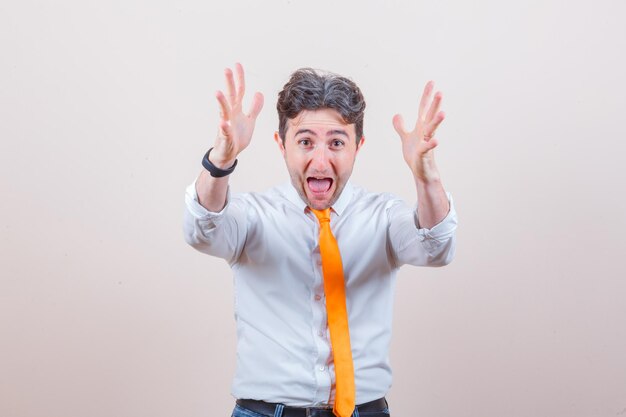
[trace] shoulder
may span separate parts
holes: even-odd
[[[370,191],[358,185],[352,185],[353,194],[351,204],[357,205],[376,206],[384,206],[401,203],[401,199],[393,194],[386,192],[376,192]]]
[[[258,192],[257,191],[233,193],[232,200],[236,203],[246,207],[248,209],[265,211],[279,208],[286,205],[289,201],[285,194],[282,186],[277,186]]]
[[[404,201],[395,195],[387,192],[378,192],[370,191],[358,185],[352,185],[352,197],[350,203],[349,203],[351,211],[360,212],[368,212],[374,214],[386,214],[390,208],[399,205],[405,205]]]

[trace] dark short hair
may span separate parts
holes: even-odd
[[[366,104],[363,96],[359,88],[353,81],[333,73],[320,71],[310,68],[301,68],[294,72],[278,95],[277,109],[279,117],[279,134],[284,143],[288,119],[293,119],[304,110],[315,110],[329,108],[337,111],[342,117],[346,124],[355,124],[357,145],[363,134],[363,127],[364,111]]]

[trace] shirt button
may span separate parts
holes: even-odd
[[[321,296],[318,294],[316,294],[314,298],[315,298],[316,302],[317,301],[321,300]]]
[[[318,334],[320,337],[323,337],[325,333],[323,331],[319,331]]]
[[[319,371],[324,371],[325,370],[325,366],[319,366]]]

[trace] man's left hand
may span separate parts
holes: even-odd
[[[445,119],[445,113],[439,110],[442,99],[442,92],[436,92],[433,99],[432,96],[435,82],[429,81],[426,85],[420,102],[417,121],[412,131],[405,131],[403,118],[400,114],[396,114],[393,118],[393,126],[400,137],[402,142],[402,150],[404,159],[415,176],[416,181],[425,182],[440,181],[439,174],[434,161],[434,148],[438,145],[438,141],[435,137],[435,132],[440,123]]]

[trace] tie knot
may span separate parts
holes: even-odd
[[[330,222],[330,208],[327,208],[323,210],[319,210],[311,209],[311,210],[315,215],[320,223],[326,222]]]

